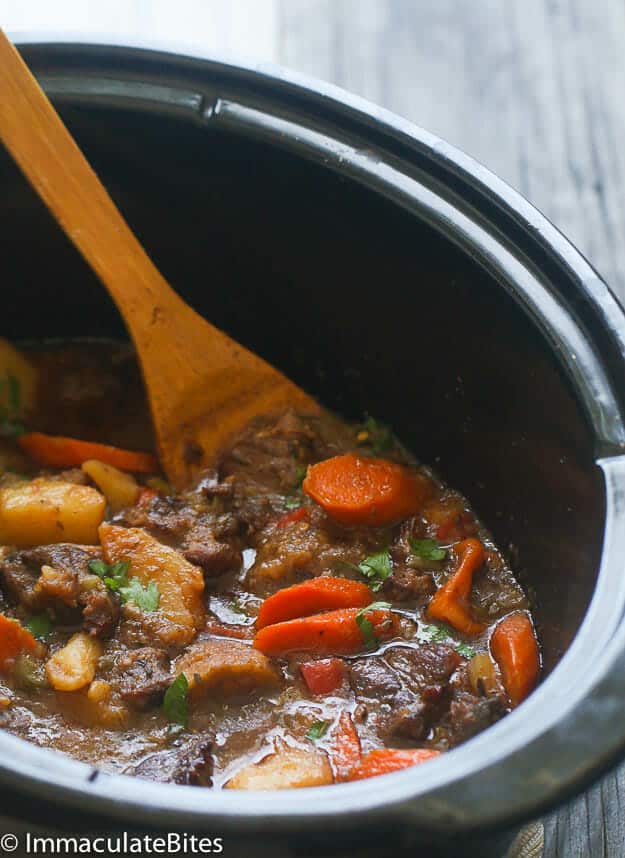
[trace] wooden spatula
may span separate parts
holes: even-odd
[[[292,406],[307,414],[320,411],[315,401],[278,371],[201,318],[170,287],[144,251],[15,48],[0,29],[0,138],[64,231],[106,287],[124,319],[137,350],[147,390],[163,469],[176,489],[185,486],[200,468],[209,464],[228,438],[256,415]],[[214,284],[215,301],[219,301],[219,284]]]

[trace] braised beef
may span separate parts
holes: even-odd
[[[89,562],[94,559],[94,554],[70,544],[60,544],[44,546],[12,552],[5,556],[0,565],[0,581],[9,598],[31,614],[47,610],[61,622],[69,624],[82,622],[86,631],[95,636],[104,636],[112,633],[119,615],[119,600],[89,568]]]
[[[212,747],[212,740],[203,735],[196,735],[189,738],[183,737],[178,740],[175,746],[169,749],[159,751],[148,756],[139,764],[126,773],[158,782],[207,787],[212,785],[213,762],[211,753]]]
[[[169,657],[165,651],[151,647],[143,647],[138,649],[130,651],[117,662],[115,673],[115,677],[121,697],[126,701],[136,707],[143,708],[150,704],[158,702],[172,682]]]

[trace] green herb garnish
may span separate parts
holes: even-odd
[[[453,633],[451,629],[445,625],[429,624],[421,624],[419,630],[419,636],[428,642],[437,643],[448,642],[453,645],[457,652],[466,658],[472,658],[476,653],[475,649],[467,644],[456,640],[452,638]]]
[[[382,551],[368,557],[359,564],[357,568],[360,573],[368,579],[371,590],[377,592],[380,590],[387,578],[391,577],[392,571],[392,567],[390,553],[387,548]]]
[[[189,684],[187,679],[184,673],[180,673],[164,694],[163,709],[168,720],[173,724],[179,725],[181,728],[186,729],[188,725],[188,715],[187,696]]]
[[[372,649],[378,646],[379,642],[373,625],[366,615],[371,611],[382,610],[389,610],[392,606],[387,602],[375,602],[358,611],[356,615],[355,620],[361,631],[364,639],[366,649]]]
[[[21,419],[21,395],[19,382],[16,377],[8,372],[4,378],[0,380],[0,414],[0,434],[7,436],[13,436],[22,434],[26,431]]]
[[[330,721],[324,721],[321,720],[313,722],[305,736],[312,741],[316,741],[322,738],[326,733],[330,725]]]
[[[130,561],[120,561],[113,564],[108,564],[100,560],[92,560],[88,565],[90,570],[101,578],[109,589],[117,592],[123,587],[129,586],[128,573]]]
[[[155,581],[149,581],[146,587],[137,577],[134,577],[129,580],[128,586],[120,587],[120,595],[124,603],[132,602],[145,611],[149,613],[158,609],[160,598],[160,593]]]
[[[284,506],[286,510],[294,510],[300,508],[302,505],[302,501],[300,497],[290,496],[284,499]]]
[[[363,422],[357,429],[356,438],[359,444],[369,446],[375,455],[386,452],[394,446],[395,442],[393,432],[389,426],[369,416]]]
[[[472,658],[476,654],[476,650],[469,645],[464,643],[457,643],[455,648],[459,654],[468,659]]]
[[[239,598],[233,600],[229,608],[235,613],[248,617],[250,616],[249,612],[245,606],[241,602]]]
[[[436,539],[409,539],[409,543],[412,550],[416,556],[422,559],[436,561],[440,561],[445,559],[447,555],[447,551]]]
[[[50,618],[47,614],[43,613],[31,617],[24,623],[25,627],[35,638],[43,640],[47,638],[51,633],[53,629],[53,624]]]
[[[114,592],[118,592],[124,603],[132,602],[145,611],[155,611],[158,607],[160,599],[160,592],[155,582],[149,581],[146,587],[137,577],[128,578],[128,574],[130,566],[130,561],[120,561],[113,564],[108,564],[100,560],[92,560],[88,565],[90,570],[101,578],[109,589]]]

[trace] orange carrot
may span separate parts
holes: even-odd
[[[96,459],[124,471],[147,473],[153,473],[159,470],[158,463],[155,457],[149,453],[130,451],[103,444],[60,436],[53,436],[35,432],[22,435],[17,439],[21,449],[35,461],[42,466],[63,468],[76,467],[91,459]]]
[[[474,572],[483,564],[485,557],[485,552],[482,543],[477,538],[469,538],[453,547],[459,559],[459,564],[457,570],[452,576],[436,593],[428,605],[427,613],[430,618],[447,623],[457,630],[467,635],[473,636],[482,632],[486,626],[472,619],[469,600]]]
[[[336,690],[342,683],[345,672],[345,664],[343,660],[338,658],[329,658],[304,663],[300,665],[300,671],[308,689],[313,695],[324,695],[329,694]]]
[[[381,526],[394,523],[417,513],[434,487],[428,478],[414,470],[386,460],[346,454],[329,459],[309,467],[302,485],[303,491],[322,507],[331,517],[344,524]]]
[[[359,765],[352,769],[346,780],[351,781],[373,777],[403,769],[422,763],[439,755],[439,751],[431,749],[388,749],[384,748],[374,750],[365,755]]]
[[[294,619],[265,627],[258,631],[254,641],[254,646],[266,655],[279,657],[294,651],[308,651],[320,655],[345,655],[360,652],[369,644],[375,644],[376,639],[385,639],[395,636],[398,632],[398,620],[388,609],[373,609],[364,616],[371,626],[373,639],[368,640],[357,620],[363,609],[351,608],[318,614],[308,617]]]
[[[257,629],[276,623],[325,611],[354,607],[360,608],[370,604],[373,600],[371,589],[364,583],[336,577],[320,577],[280,590],[265,600],[260,608],[256,622]]]
[[[289,524],[304,520],[308,517],[308,510],[304,507],[300,507],[290,512],[286,513],[278,519],[275,525],[276,529],[281,529],[289,525]]]
[[[536,684],[540,669],[540,657],[538,645],[532,623],[528,615],[524,613],[514,613],[506,617],[496,626],[490,641],[491,652],[500,669],[504,686],[512,705],[516,706],[526,698]]]
[[[208,619],[204,630],[209,633],[216,636],[236,639],[241,640],[251,640],[253,637],[253,631],[250,626],[236,625],[230,625],[222,623],[217,620]]]
[[[341,714],[333,735],[332,748],[330,756],[335,775],[335,781],[341,782],[349,779],[350,772],[361,762],[361,748],[360,739],[351,716],[348,712],[344,711]]]
[[[10,668],[11,663],[21,652],[26,651],[32,652],[38,648],[37,642],[33,635],[16,620],[0,614],[0,669],[6,670]]]

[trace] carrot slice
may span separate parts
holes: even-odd
[[[222,623],[217,620],[208,619],[204,630],[210,634],[223,637],[241,640],[251,640],[253,637],[253,631],[250,626],[234,625],[230,625]]]
[[[474,572],[483,564],[485,557],[485,552],[482,543],[477,538],[469,538],[457,544],[454,549],[459,559],[458,569],[444,585],[440,587],[428,605],[427,613],[430,618],[447,623],[458,631],[470,636],[475,636],[485,630],[485,625],[475,621],[471,615],[469,600]]]
[[[345,665],[344,661],[338,658],[329,658],[304,663],[300,665],[300,671],[308,689],[313,695],[324,695],[329,694],[336,690],[342,683],[345,672]]]
[[[346,780],[351,781],[373,777],[403,769],[419,764],[440,755],[440,751],[429,749],[376,749],[365,755],[359,765],[352,769]]]
[[[500,669],[504,686],[512,705],[517,706],[527,697],[536,684],[540,670],[540,654],[532,622],[526,613],[514,613],[506,617],[496,626],[490,641],[491,652]]]
[[[330,757],[336,781],[341,782],[348,780],[350,772],[361,762],[361,745],[358,733],[349,712],[343,711],[340,716],[333,734],[332,749]]]
[[[0,669],[6,670],[10,667],[10,663],[14,659],[22,652],[26,650],[32,652],[38,648],[37,642],[33,635],[16,620],[0,614]]]
[[[103,444],[60,436],[53,436],[37,432],[22,435],[17,439],[22,450],[39,464],[43,466],[64,468],[79,466],[91,459],[96,459],[124,471],[147,473],[153,473],[159,470],[158,463],[155,457],[149,453],[130,451]]]
[[[434,487],[428,478],[414,470],[386,460],[346,454],[328,459],[309,467],[302,485],[303,491],[322,507],[331,517],[344,524],[381,526],[397,522],[418,512]]]
[[[258,631],[254,641],[254,646],[267,655],[279,657],[294,651],[307,651],[322,655],[345,655],[359,652],[365,648],[368,643],[357,621],[357,616],[362,609],[349,608],[291,620],[267,626]],[[398,620],[388,609],[375,609],[366,613],[366,618],[373,628],[373,633],[377,639],[385,639],[395,636],[398,632]]]
[[[319,577],[278,591],[264,601],[259,611],[256,622],[257,629],[276,623],[325,611],[354,607],[360,608],[370,604],[373,600],[371,589],[364,583],[336,577]]]

